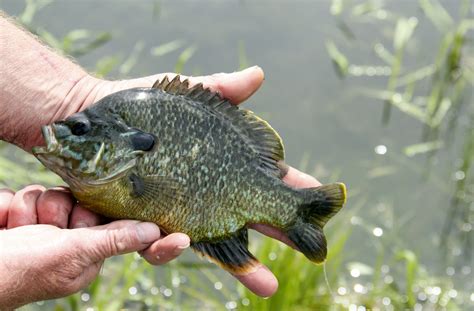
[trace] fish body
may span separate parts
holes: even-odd
[[[310,189],[295,189],[281,181],[285,173],[284,152],[281,139],[268,123],[247,110],[240,109],[200,85],[189,87],[188,80],[181,82],[179,76],[172,80],[157,81],[152,88],[135,88],[111,94],[82,112],[43,128],[43,134],[47,143],[47,147],[36,147],[33,151],[40,161],[63,178],[81,204],[99,214],[118,219],[133,219],[156,222],[166,233],[181,232],[189,235],[194,249],[234,274],[247,273],[256,266],[256,260],[248,250],[247,224],[260,223],[271,225],[282,230],[311,261],[322,262],[326,255],[326,241],[321,228],[345,203],[345,188],[343,184],[332,184]]]

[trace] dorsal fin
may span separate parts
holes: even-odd
[[[212,106],[222,104],[227,101],[220,97],[218,93],[212,91],[206,88],[204,88],[202,83],[199,83],[190,88],[189,85],[189,80],[187,79],[181,82],[180,75],[176,75],[170,82],[167,75],[162,81],[157,80],[152,87],[158,89],[162,90],[170,94],[178,95],[182,95],[192,99]]]
[[[204,88],[202,83],[199,83],[190,88],[188,79],[181,82],[179,74],[170,81],[167,76],[160,81],[156,81],[152,87],[166,92],[170,94],[186,96],[188,98],[206,105],[215,111],[223,115],[240,131],[248,138],[248,143],[260,156],[261,162],[261,166],[273,174],[278,177],[281,177],[286,173],[281,171],[281,167],[278,162],[284,160],[284,150],[281,138],[275,130],[264,120],[255,115],[251,110],[240,109],[235,105],[231,104],[228,100],[222,99],[218,93],[214,92],[207,88]]]

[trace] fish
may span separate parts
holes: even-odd
[[[41,127],[46,146],[33,147],[33,153],[42,164],[60,176],[69,186],[74,196],[81,205],[99,214],[115,219],[131,219],[154,222],[166,233],[181,232],[190,236],[192,249],[234,275],[248,274],[258,269],[258,261],[248,249],[248,226],[256,223],[269,225],[282,231],[297,248],[313,263],[322,263],[327,255],[327,245],[323,227],[346,203],[346,186],[342,183],[333,183],[306,189],[298,189],[284,183],[282,179],[289,169],[284,160],[284,149],[281,137],[268,123],[249,110],[240,108],[201,84],[192,85],[178,75],[172,79],[166,77],[147,88],[133,88],[116,92],[101,99],[86,109],[64,119]]]

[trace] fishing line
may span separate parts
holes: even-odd
[[[324,278],[329,292],[333,300],[335,297],[335,295],[328,280],[326,268],[326,262],[323,263],[323,268]]]

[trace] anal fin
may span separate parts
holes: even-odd
[[[212,261],[227,271],[235,275],[241,275],[250,273],[256,270],[258,262],[254,256],[248,251],[248,230],[245,227],[228,238],[217,242],[200,242],[192,243],[191,246],[196,252]]]

